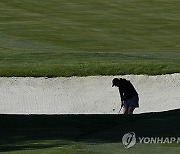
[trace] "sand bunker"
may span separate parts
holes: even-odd
[[[117,114],[119,109],[120,103],[120,99],[118,89],[111,87],[111,82],[114,77],[121,77],[130,80],[137,90],[139,94],[140,100],[140,107],[134,111],[135,113],[154,112],[159,111],[163,111],[173,109],[180,108],[180,74],[162,75],[157,76],[137,75],[113,76],[101,76],[79,77],[71,77],[67,78],[63,77],[53,78],[37,78],[29,77],[25,78],[21,77],[13,77],[9,78],[3,77],[0,78],[0,114]]]

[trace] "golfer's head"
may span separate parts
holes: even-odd
[[[115,87],[119,86],[120,80],[118,78],[114,78],[112,81],[112,87],[117,86]]]

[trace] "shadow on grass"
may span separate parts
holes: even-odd
[[[101,142],[106,143],[110,143],[121,142],[122,136],[126,133],[131,132],[135,132],[137,137],[147,136],[152,137],[156,136],[159,137],[163,137],[171,136],[176,137],[180,136],[180,109],[157,113],[149,113],[133,115],[102,115],[104,114],[96,115],[32,115],[0,115],[0,152],[5,152],[19,150],[24,150],[41,149],[55,147],[59,147],[68,144],[68,142],[76,142],[97,143]],[[49,140],[52,142],[45,142]]]

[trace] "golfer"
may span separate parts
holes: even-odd
[[[122,112],[125,114],[133,114],[134,109],[139,107],[139,99],[138,94],[134,87],[131,83],[131,82],[125,79],[119,78],[121,79],[115,78],[112,81],[112,87],[115,86],[119,88],[120,95],[121,99],[121,109],[123,106],[124,111]]]

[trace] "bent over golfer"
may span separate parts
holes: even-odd
[[[138,94],[134,87],[131,83],[131,82],[125,79],[119,78],[121,79],[115,78],[112,81],[112,87],[115,86],[119,88],[120,95],[121,99],[121,109],[123,106],[124,110],[123,113],[126,114],[133,114],[134,109],[139,107],[139,99]]]

